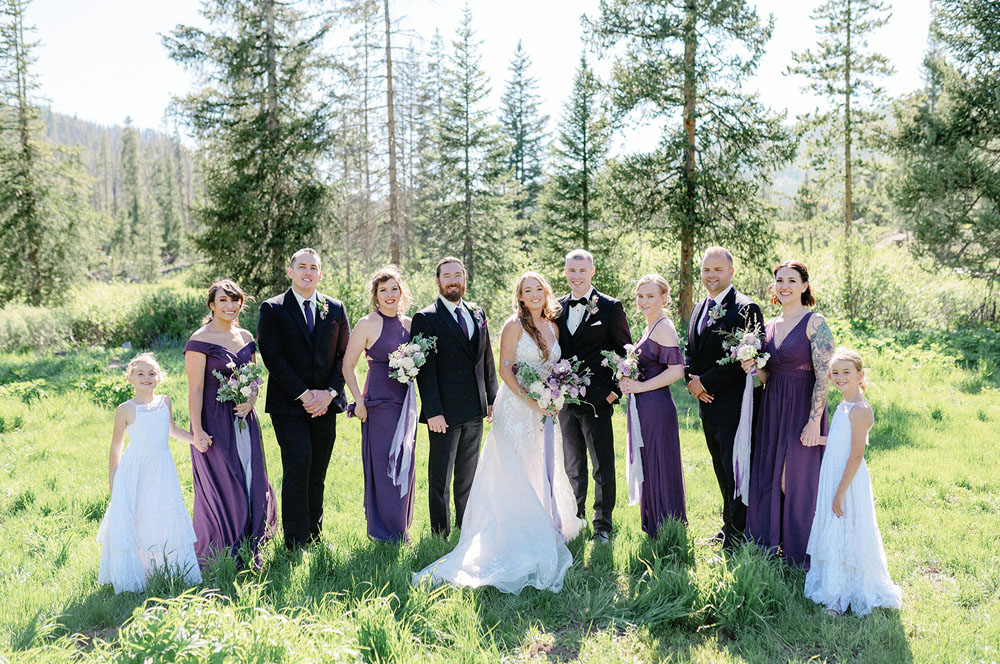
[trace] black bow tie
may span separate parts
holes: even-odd
[[[580,298],[572,299],[568,300],[568,306],[573,307],[571,306],[581,305],[585,306],[588,304],[588,300],[585,296]]]

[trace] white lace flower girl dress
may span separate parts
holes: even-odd
[[[134,422],[127,426],[129,441],[115,473],[110,502],[96,538],[102,545],[98,584],[112,584],[116,593],[124,591],[140,592],[145,589],[148,575],[166,565],[168,573],[180,573],[188,583],[201,583],[201,576],[193,545],[196,539],[191,520],[184,502],[175,465],[168,446],[170,421],[170,411],[163,396],[156,396],[151,404],[135,404],[136,413]]]
[[[845,494],[843,517],[837,517],[832,510],[832,503],[851,452],[851,434],[850,411],[858,402],[842,401],[837,407],[830,428],[820,473],[816,509],[807,549],[810,559],[810,568],[805,580],[805,596],[841,614],[849,608],[857,615],[866,615],[875,607],[902,608],[902,591],[890,578],[882,541],[876,518],[870,475],[863,460]]]

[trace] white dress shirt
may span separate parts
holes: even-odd
[[[573,304],[569,309],[567,320],[567,327],[571,335],[575,334],[587,311],[589,305],[577,304]],[[596,288],[592,287],[585,296],[589,303],[591,299],[596,292]],[[570,299],[576,298],[571,292]]]
[[[305,303],[308,299],[313,310],[313,315],[314,327],[317,322],[320,308],[320,304],[317,291],[316,290],[310,298],[305,298],[293,289],[291,290],[298,304],[300,313],[305,321],[308,322],[305,316]],[[301,400],[308,394],[309,390],[307,390],[299,395],[296,399]],[[337,391],[333,389],[328,390],[334,398],[337,396]]]
[[[454,318],[456,310],[458,310],[460,315],[462,315],[465,322],[468,335],[468,338],[471,339],[474,329],[474,322],[470,312],[466,306],[464,306],[464,301],[454,303],[439,295],[440,300],[445,306]]]

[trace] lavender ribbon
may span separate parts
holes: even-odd
[[[400,497],[406,496],[409,490],[409,476],[413,461],[417,420],[416,393],[414,381],[410,380],[409,384],[401,413],[397,423],[391,444],[389,454],[387,472],[394,485],[400,487]]]
[[[753,390],[753,374],[747,374],[741,406],[740,419],[733,446],[733,472],[735,484],[734,497],[740,497],[744,504],[748,505],[749,482],[750,477],[751,439]]]
[[[556,530],[561,533],[562,529],[561,521],[558,512],[554,486],[555,466],[555,443],[554,418],[550,416],[545,416],[543,426],[543,442],[545,469],[548,486],[548,492],[545,497],[546,507],[550,514]]]
[[[252,465],[251,461],[252,457],[252,442],[249,427],[244,425],[241,429],[240,423],[243,421],[237,417],[234,421],[235,442],[241,465],[244,471],[248,505],[251,500],[252,474]]]
[[[635,505],[639,503],[644,476],[640,449],[644,446],[636,403],[635,395],[628,395],[628,404],[627,431],[626,437],[628,457],[626,461],[626,473],[629,492],[629,505]]]

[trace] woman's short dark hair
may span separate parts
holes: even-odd
[[[806,285],[806,288],[801,295],[801,303],[805,306],[813,306],[815,303],[815,299],[811,290],[811,286],[809,280],[808,269],[801,261],[787,260],[778,264],[773,270],[773,274],[776,278],[778,272],[784,268],[794,269],[800,276],[802,280]],[[771,300],[771,304],[780,304],[776,294],[772,289]]]

